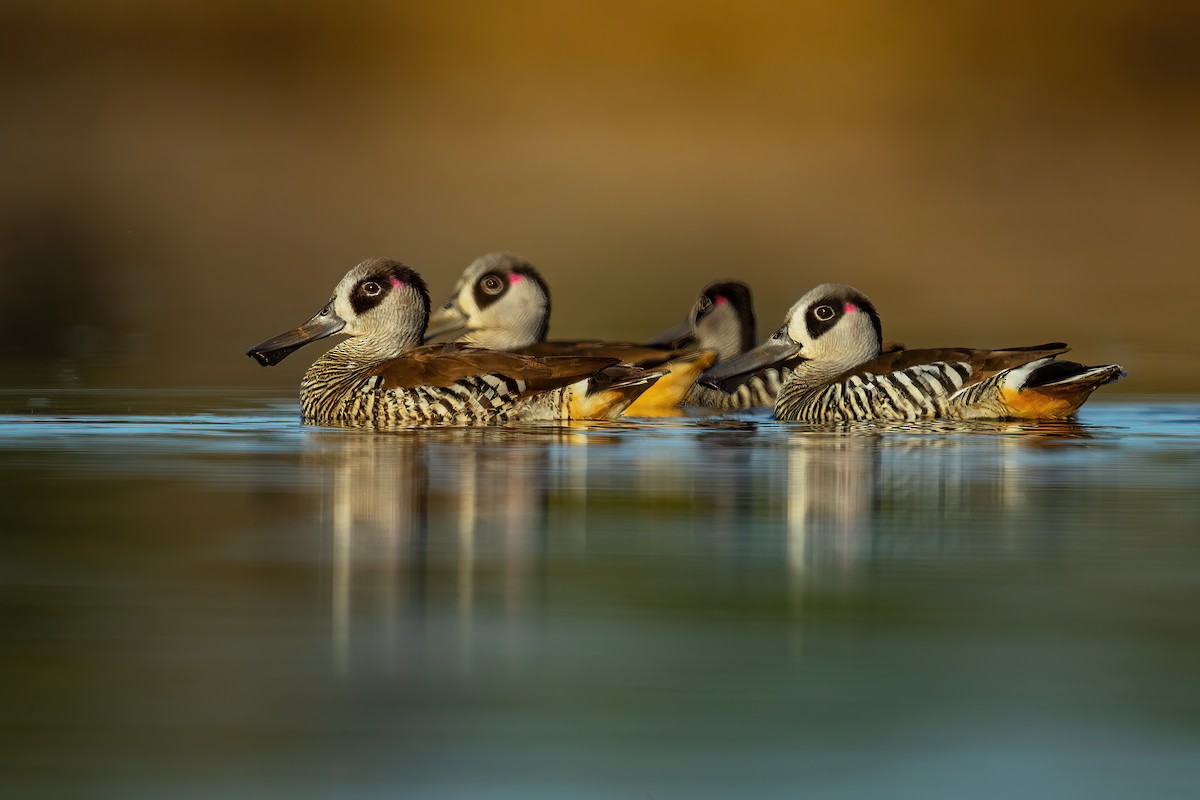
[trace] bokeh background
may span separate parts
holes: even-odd
[[[886,336],[913,345],[1002,346],[1065,339],[1083,361],[1121,361],[1132,373],[1113,393],[1190,392],[1200,389],[1195,323],[1200,243],[1200,4],[1162,0],[956,2],[565,2],[438,0],[347,4],[242,0],[6,1],[0,8],[0,357],[9,383],[295,386],[312,353],[265,371],[241,354],[247,346],[308,318],[348,267],[370,255],[394,256],[424,272],[439,302],[471,259],[491,249],[513,249],[540,265],[556,294],[552,336],[638,339],[678,320],[706,282],[741,277],[755,289],[761,335],[775,329],[790,303],[816,282],[839,279],[869,292],[882,311]]]

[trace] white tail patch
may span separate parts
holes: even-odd
[[[1003,373],[1003,378],[1002,387],[1017,392],[1026,386],[1029,376],[1037,369],[1053,361],[1054,357],[1047,357],[1032,361],[1021,366],[1010,369]]]

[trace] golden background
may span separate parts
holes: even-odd
[[[467,262],[488,250],[514,249],[541,267],[554,292],[553,337],[645,338],[681,318],[704,283],[738,277],[754,287],[761,337],[776,329],[790,304],[818,281],[848,281],[871,295],[883,316],[885,337],[915,345],[1007,346],[1063,339],[1088,363],[1120,361],[1132,372],[1112,393],[1200,390],[1194,315],[1200,276],[1200,5],[1182,2],[603,2],[245,2],[241,1],[9,2],[0,7],[0,159],[0,334],[9,383],[49,378],[75,384],[294,386],[314,353],[304,351],[268,372],[241,354],[247,346],[308,319],[348,267],[372,254],[399,258],[423,273],[440,303]]]

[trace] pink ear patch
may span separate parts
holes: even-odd
[[[857,311],[858,307],[854,303],[847,301],[844,305],[844,313],[847,314]]]
[[[394,275],[393,274],[390,278],[390,282],[392,286],[397,288],[402,287],[406,284]]]
[[[718,294],[715,298],[715,305],[721,305],[728,304],[729,300],[724,296]]]
[[[518,273],[512,273],[509,278],[510,284],[514,285],[521,281],[523,276]]]

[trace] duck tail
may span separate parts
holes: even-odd
[[[568,389],[570,394],[569,405],[571,419],[614,419],[623,412],[666,373],[665,369],[650,370],[624,364],[618,364],[602,370],[591,377],[571,385]]]
[[[1087,366],[1071,361],[1058,361],[1050,357],[1037,360],[1006,372],[1001,387],[1001,394],[1016,418],[1070,418],[1093,392],[1101,386],[1114,382],[1125,376],[1126,372],[1118,365]]]

